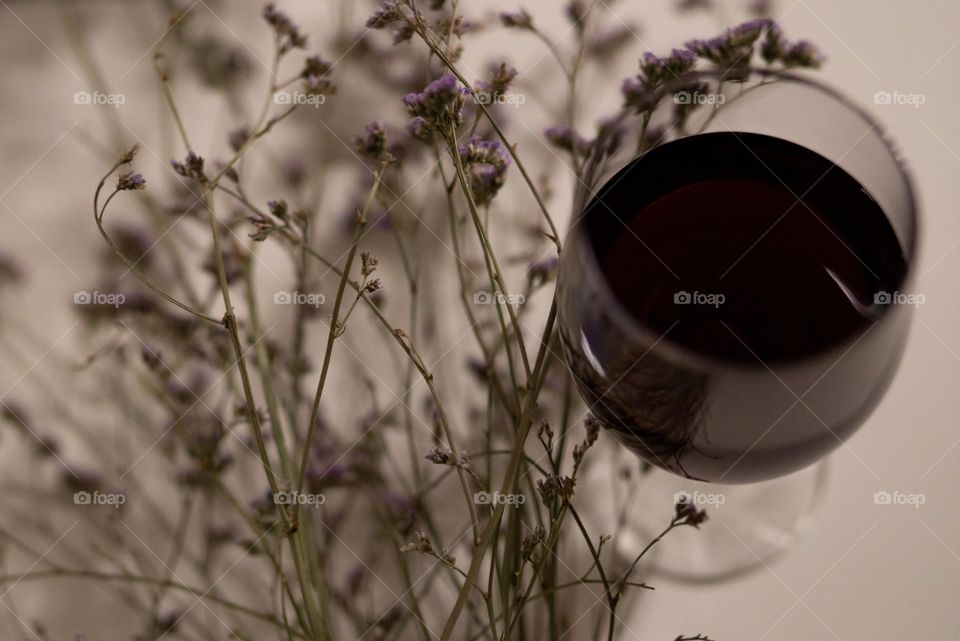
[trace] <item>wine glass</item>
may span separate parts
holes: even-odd
[[[611,465],[594,467],[592,483],[612,482],[626,502],[618,527],[618,552],[630,559],[668,522],[677,500],[707,508],[708,520],[697,531],[685,527],[659,548],[653,571],[684,579],[709,582],[749,570],[788,548],[805,526],[823,493],[826,470],[822,458],[845,442],[878,405],[898,367],[907,337],[913,302],[909,293],[916,263],[918,214],[912,184],[896,149],[871,117],[839,93],[800,73],[746,68],[733,79],[721,71],[692,72],[660,86],[647,112],[622,114],[604,126],[584,171],[558,277],[559,327],[565,358],[588,409],[622,446]],[[623,482],[618,470],[637,455],[653,470]]]

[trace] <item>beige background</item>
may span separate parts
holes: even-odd
[[[960,4],[952,0],[845,2],[830,0],[781,0],[773,9],[789,35],[814,40],[829,58],[821,77],[869,108],[891,131],[912,168],[924,215],[918,289],[926,298],[917,315],[905,360],[890,392],[866,427],[831,458],[831,487],[819,520],[790,555],[746,578],[715,586],[698,588],[663,582],[632,616],[631,627],[642,639],[673,639],[680,631],[709,633],[713,639],[738,641],[827,639],[895,641],[960,639],[960,417],[960,232],[960,128],[957,117],[960,100]],[[102,163],[90,159],[89,140],[103,134],[95,110],[73,104],[72,93],[86,88],[59,18],[48,2],[0,2],[0,151],[0,247],[32,266],[27,290],[6,301],[7,310],[31,322],[49,344],[70,350],[74,321],[69,299],[93,274],[88,250],[97,242],[88,203]],[[159,102],[148,55],[138,59],[157,35],[157,26],[125,2],[89,2],[93,39],[115,87],[127,96],[122,119],[165,158],[171,153],[155,136]],[[678,18],[665,0],[612,2],[609,11],[637,29],[630,59],[584,83],[589,113],[600,113],[616,104],[618,80],[634,71],[634,59],[646,50],[662,51],[691,37],[709,36],[717,31],[717,18],[707,14]],[[507,53],[521,73],[521,87],[533,87],[556,72],[533,40],[520,37]],[[218,10],[224,28],[242,34],[255,28],[259,3],[242,0]],[[565,31],[556,0],[527,0],[526,5],[563,44]],[[543,123],[533,110],[522,113],[513,130],[523,149],[546,155],[530,132]],[[322,30],[321,3],[292,1],[282,4],[303,19],[307,32]],[[879,491],[923,494],[922,507],[875,505],[872,495]],[[872,104],[878,90],[924,95],[922,107]],[[15,391],[24,372],[0,363],[0,389]],[[721,7],[730,23],[743,17],[742,3],[727,1]],[[470,0],[468,12],[509,5],[485,0]],[[480,47],[504,51],[505,39],[482,37]],[[467,57],[464,65],[481,67],[481,57]],[[207,106],[200,104],[191,116],[202,120]],[[358,109],[376,113],[376,105],[359,105]]]

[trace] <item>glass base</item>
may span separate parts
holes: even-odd
[[[614,534],[610,543],[625,570],[650,541],[664,530],[674,515],[676,501],[682,499],[706,510],[708,519],[697,529],[686,527],[676,528],[650,550],[638,566],[634,577],[653,575],[686,582],[707,583],[724,580],[755,570],[792,547],[800,535],[809,528],[824,495],[828,466],[824,461],[793,474],[766,482],[742,485],[721,485],[688,480],[654,467],[643,472],[636,456],[621,447],[611,447],[609,458],[613,465],[604,465],[600,456],[588,471],[584,489],[594,496],[611,496],[613,501],[591,501],[586,509],[595,531]]]

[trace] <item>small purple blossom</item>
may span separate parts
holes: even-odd
[[[664,81],[668,81],[692,70],[696,62],[696,54],[688,50],[673,49],[669,56],[661,57],[649,52],[645,53],[640,63],[641,74],[650,86]]]
[[[497,65],[492,65],[489,74],[488,79],[479,81],[475,85],[476,92],[485,94],[489,97],[488,104],[497,97],[507,92],[511,83],[514,81],[518,74],[518,70],[504,62]]]
[[[506,173],[510,163],[510,157],[504,146],[497,141],[485,140],[478,136],[474,136],[467,144],[458,147],[458,151],[461,161],[469,172],[471,190],[477,204],[481,206],[487,205],[491,202],[505,182]]]
[[[499,16],[502,25],[509,28],[514,28],[530,30],[533,29],[533,20],[531,15],[526,10],[522,9],[515,12],[501,12]]]
[[[265,8],[262,15],[265,20],[273,27],[280,53],[285,53],[294,48],[298,48],[302,49],[306,47],[306,36],[299,31],[299,27],[285,14],[276,9],[275,3],[271,2]]]
[[[303,71],[301,72],[301,76],[305,78],[312,76],[322,77],[328,75],[332,70],[332,64],[323,60],[321,56],[315,55],[307,58],[305,62]]]
[[[434,132],[449,136],[452,129],[462,124],[464,101],[468,91],[458,83],[454,76],[447,74],[429,83],[422,92],[407,94],[402,100],[407,112],[415,120],[411,124],[411,133],[420,139]]]
[[[143,190],[146,186],[146,182],[144,178],[140,173],[130,172],[119,174],[117,186],[117,190]]]
[[[552,145],[568,152],[583,155],[589,150],[590,142],[568,125],[558,125],[548,128],[545,132],[545,136]]]
[[[633,108],[638,113],[650,111],[655,108],[659,100],[656,90],[648,85],[646,81],[638,77],[625,79],[621,87],[621,92],[624,98],[624,106]]]
[[[375,121],[367,125],[363,135],[356,135],[353,139],[353,148],[361,155],[377,162],[390,162],[395,159],[387,147],[386,131],[383,122],[379,121]]]
[[[204,159],[196,154],[191,150],[183,162],[175,160],[171,160],[171,166],[177,174],[187,178],[192,178],[204,183],[206,179],[204,172]]]
[[[366,27],[372,29],[383,29],[394,24],[405,20],[405,16],[399,6],[397,0],[385,0],[375,11],[366,22]]]
[[[752,47],[766,30],[771,28],[774,23],[771,19],[763,18],[758,18],[741,24],[729,29],[726,36],[732,47]]]

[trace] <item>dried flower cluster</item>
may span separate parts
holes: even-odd
[[[599,425],[577,402],[570,374],[557,353],[553,288],[562,241],[550,212],[550,188],[518,150],[503,104],[530,82],[508,60],[493,59],[484,78],[473,78],[458,62],[472,32],[500,29],[504,38],[536,38],[548,44],[567,95],[563,123],[540,123],[544,139],[567,156],[581,181],[591,159],[624,144],[620,117],[644,120],[642,149],[664,134],[646,123],[668,86],[703,65],[729,72],[734,82],[759,58],[771,68],[816,67],[822,58],[810,43],[788,41],[773,21],[759,19],[663,55],[639,55],[639,70],[622,84],[622,113],[597,122],[594,137],[580,132],[578,76],[609,64],[635,44],[629,26],[609,23],[585,1],[563,2],[574,49],[561,49],[522,8],[487,19],[468,17],[456,0],[385,0],[365,20],[372,33],[329,46],[345,55],[334,64],[308,53],[305,31],[272,2],[263,11],[263,35],[274,43],[261,112],[241,104],[244,87],[259,81],[247,53],[214,36],[199,16],[171,18],[154,59],[178,136],[167,176],[139,174],[135,148],[120,155],[96,188],[93,219],[108,248],[100,263],[99,297],[77,309],[98,346],[80,372],[128,423],[123,447],[79,461],[64,453],[53,424],[96,444],[96,420],[74,414],[56,399],[34,412],[4,401],[0,416],[48,469],[68,466],[56,495],[112,497],[118,511],[110,518],[79,502],[60,506],[83,515],[93,532],[85,554],[68,545],[49,558],[50,574],[103,582],[120,590],[138,627],[123,638],[227,638],[254,639],[510,639],[615,638],[627,598],[646,585],[630,579],[640,557],[628,567],[604,544],[615,535],[582,518],[579,509],[592,499],[584,480],[598,442]],[[179,106],[173,87],[181,68],[199,74],[205,89],[223,96],[234,120],[210,149],[199,149],[190,133],[210,126]],[[378,112],[346,127],[335,110],[354,110],[364,82],[382,96]],[[306,150],[278,150],[257,144],[279,127],[297,128]],[[293,272],[289,283],[270,292],[271,273],[261,255],[278,251]],[[150,556],[131,545],[122,527],[155,532],[163,547]],[[705,512],[680,503],[666,530],[703,524]],[[317,117],[304,104],[320,105],[325,130],[350,144],[317,150]],[[0,253],[0,296],[22,279],[20,266]],[[56,522],[25,508],[23,520],[53,540]],[[535,300],[551,308],[544,320],[519,301]],[[153,227],[133,224],[133,211],[145,212]],[[23,540],[3,525],[0,544]],[[335,191],[350,199],[346,204],[316,196]],[[276,100],[288,88],[299,92],[297,102]],[[602,595],[604,608],[581,607]],[[469,347],[453,352],[452,337]],[[342,188],[351,175],[359,189]]]

